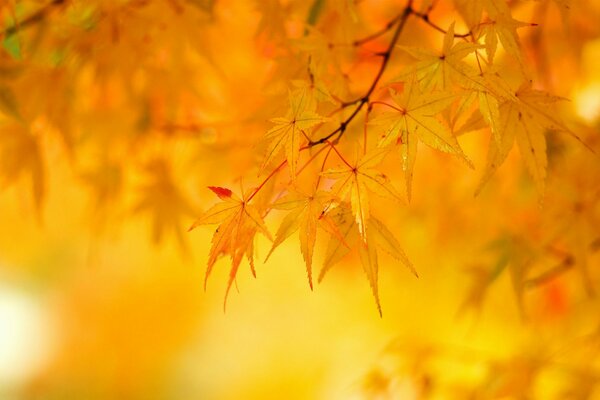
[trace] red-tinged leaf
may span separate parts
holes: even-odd
[[[208,190],[209,189],[218,196],[221,200],[226,200],[230,199],[232,195],[232,191],[229,189],[220,187],[208,186]]]

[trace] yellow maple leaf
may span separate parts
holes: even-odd
[[[350,199],[351,208],[360,233],[365,242],[367,239],[367,224],[370,214],[370,207],[369,192],[383,196],[392,198],[402,202],[403,200],[401,196],[391,184],[390,179],[375,167],[379,165],[389,151],[389,148],[376,148],[361,157],[357,157],[356,163],[351,164],[342,158],[345,167],[337,169],[331,169],[323,173],[323,176],[337,180],[331,191],[342,200],[348,196]]]
[[[290,105],[290,109],[286,117],[275,118],[270,121],[276,124],[266,133],[265,138],[269,143],[263,164],[263,168],[270,164],[277,155],[283,150],[288,163],[290,175],[295,180],[301,143],[308,141],[308,129],[320,123],[327,121],[327,118],[322,117],[316,113],[316,101],[305,88],[301,88],[290,92],[289,97]]]
[[[473,166],[463,152],[453,134],[434,116],[454,102],[455,96],[446,92],[423,93],[420,88],[418,83],[413,79],[408,82],[401,95],[390,89],[391,96],[397,107],[393,105],[394,111],[383,113],[371,120],[370,124],[374,126],[380,126],[384,128],[384,132],[380,139],[379,146],[383,147],[393,144],[399,145],[402,157],[403,171],[404,171],[408,198],[410,199],[412,178],[417,149],[417,144],[420,140],[429,146],[438,150],[457,155],[463,159],[468,165]]]
[[[332,221],[336,224],[343,237],[343,241],[337,236],[332,236],[327,247],[324,264],[318,278],[319,283],[331,268],[340,261],[353,249],[358,248],[361,264],[369,282],[379,313],[382,315],[378,289],[378,273],[379,269],[377,247],[379,247],[410,270],[414,275],[418,276],[412,264],[401,248],[396,238],[382,222],[373,216],[369,216],[368,224],[369,228],[366,232],[366,240],[358,240],[363,237],[359,232],[357,222],[353,217],[353,213],[347,203],[342,203],[331,212]]]
[[[160,159],[156,159],[145,165],[144,171],[146,175],[146,180],[139,190],[139,197],[132,211],[134,214],[145,213],[149,214],[152,219],[152,239],[156,244],[161,242],[164,234],[167,230],[171,230],[175,236],[183,252],[188,251],[186,242],[183,235],[182,218],[193,215],[193,209],[176,183],[169,165],[165,160]]]
[[[482,30],[485,37],[485,49],[488,56],[488,61],[492,63],[497,49],[498,41],[502,44],[507,53],[513,56],[521,63],[522,63],[523,58],[518,36],[515,29],[528,26],[534,26],[536,25],[515,20],[509,15],[499,14],[496,20],[490,22],[483,26]]]
[[[14,184],[24,175],[28,175],[31,181],[31,185],[34,203],[40,219],[43,200],[45,192],[45,174],[39,137],[33,135],[28,127],[19,123],[12,123],[0,127],[0,184],[5,185]]]
[[[241,198],[234,194],[230,189],[219,187],[209,187],[223,202],[216,204],[200,216],[189,229],[190,231],[200,225],[219,224],[213,236],[205,277],[205,289],[208,278],[217,259],[224,255],[229,255],[231,259],[231,268],[224,301],[225,308],[229,291],[234,281],[239,267],[244,255],[248,258],[253,275],[255,275],[253,252],[253,243],[256,232],[260,232],[272,241],[272,238],[259,211],[249,202],[252,198],[253,194],[247,197],[245,195]]]
[[[491,143],[488,153],[488,157],[485,173],[475,193],[479,193],[485,184],[505,160],[513,145],[516,142],[527,169],[535,181],[538,193],[542,197],[545,189],[545,181],[547,169],[546,140],[545,136],[548,131],[559,131],[568,133],[581,143],[581,139],[553,115],[549,107],[561,99],[544,92],[532,89],[530,82],[525,82],[515,93],[514,99],[507,100],[500,105],[500,144]]]
[[[287,238],[297,231],[299,231],[300,244],[301,251],[306,264],[307,274],[310,287],[313,288],[312,275],[312,265],[313,255],[317,232],[317,227],[320,227],[326,231],[341,237],[335,225],[325,211],[334,202],[335,198],[331,193],[317,190],[309,194],[304,194],[299,191],[295,191],[285,196],[271,206],[276,209],[289,210],[289,214],[283,220],[277,232],[271,249],[267,257],[268,258],[276,248]]]
[[[407,69],[397,80],[403,81],[415,73],[423,88],[437,88],[441,90],[448,90],[455,84],[459,84],[469,80],[469,76],[473,75],[471,67],[462,60],[471,53],[482,47],[481,45],[460,41],[454,44],[455,39],[454,34],[454,23],[452,23],[448,29],[444,37],[443,46],[441,51],[434,51],[420,47],[399,46],[406,52],[419,61],[412,67]]]

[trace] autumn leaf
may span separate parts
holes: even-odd
[[[317,102],[328,102],[332,104],[336,104],[336,102],[333,98],[331,94],[326,86],[322,81],[318,80],[312,82],[305,80],[296,80],[291,82],[297,90],[305,91],[307,96]]]
[[[390,179],[384,174],[376,168],[383,160],[386,155],[389,151],[389,148],[376,148],[359,158],[352,164],[344,160],[344,167],[337,169],[331,169],[321,174],[325,177],[337,180],[331,191],[341,199],[350,198],[351,209],[353,214],[363,241],[367,241],[367,224],[370,214],[370,205],[369,192],[394,199],[400,202],[404,201],[401,196],[392,185]]]
[[[544,193],[547,168],[546,139],[545,135],[549,131],[565,132],[582,142],[575,134],[553,115],[549,108],[555,103],[562,99],[531,88],[531,84],[527,81],[516,91],[514,100],[507,100],[500,105],[500,128],[498,134],[500,138],[499,146],[491,142],[488,154],[487,164],[483,177],[475,193],[479,193],[485,184],[495,172],[499,166],[503,164],[514,143],[516,142],[527,169],[535,182],[538,193],[541,199]]]
[[[289,92],[290,110],[286,117],[272,119],[271,121],[276,125],[266,133],[265,138],[269,143],[263,164],[263,168],[271,164],[274,158],[283,151],[285,154],[291,178],[295,179],[301,143],[307,141],[309,136],[308,129],[320,123],[327,121],[327,119],[318,115],[315,111],[316,107],[316,101],[310,94],[306,87]]]
[[[317,226],[341,238],[341,234],[337,231],[337,227],[326,213],[326,208],[332,207],[335,197],[330,193],[322,191],[318,191],[308,194],[301,193],[300,191],[294,191],[275,202],[271,207],[275,209],[286,210],[290,211],[281,224],[277,232],[271,250],[267,256],[267,260],[272,253],[281,243],[295,232],[299,230],[300,247],[306,266],[308,280],[311,290],[313,289],[312,274],[313,255],[317,232]]]
[[[124,181],[122,166],[116,163],[105,160],[96,166],[87,170],[80,175],[82,182],[88,186],[91,192],[90,198],[93,203],[93,213],[95,216],[95,228],[98,229],[104,226],[107,221],[107,214],[112,213],[119,209],[119,202],[122,198],[123,193]]]
[[[472,68],[462,60],[467,56],[483,46],[467,42],[461,41],[454,44],[454,23],[452,23],[445,34],[443,44],[442,50],[438,52],[420,47],[414,47],[400,46],[401,49],[417,59],[417,63],[404,71],[395,81],[407,81],[414,73],[424,89],[431,89],[436,88],[440,90],[450,90],[453,85],[463,83],[469,79],[468,77],[472,75]]]
[[[24,174],[31,181],[31,190],[38,218],[41,219],[41,213],[46,186],[45,173],[40,144],[39,137],[33,135],[29,128],[19,123],[11,123],[0,128],[0,177],[2,185],[10,185],[15,184]]]
[[[506,271],[508,272],[518,309],[522,318],[526,318],[524,298],[526,288],[527,278],[534,260],[538,256],[528,240],[521,237],[509,234],[504,234],[487,244],[487,250],[495,253],[496,261],[488,268],[480,266],[470,269],[472,283],[467,295],[460,308],[459,312],[463,312],[470,308],[480,308],[491,285]]]
[[[378,281],[379,267],[377,249],[379,247],[410,270],[414,275],[418,276],[412,264],[402,250],[397,240],[384,224],[373,216],[369,216],[366,240],[364,240],[358,229],[358,225],[348,204],[343,202],[331,212],[331,218],[338,228],[343,238],[343,243],[338,236],[332,236],[329,240],[323,266],[318,277],[319,283],[331,268],[338,263],[353,249],[358,248],[361,264],[366,275],[380,315],[382,315],[381,303],[379,298]]]
[[[258,209],[253,205],[249,203],[253,195],[239,197],[228,188],[212,187],[208,188],[223,201],[216,204],[201,215],[189,229],[190,231],[201,225],[219,224],[212,238],[212,244],[208,259],[204,285],[206,290],[207,281],[217,260],[224,255],[229,255],[231,259],[231,267],[225,295],[224,306],[225,308],[229,291],[236,277],[239,266],[245,254],[248,259],[253,274],[255,276],[253,246],[255,233],[259,232],[271,240],[271,236]]]
[[[454,3],[458,11],[465,21],[469,29],[471,30],[479,24],[481,20],[483,9],[484,1],[462,0],[454,0]]]
[[[161,159],[157,159],[150,162],[144,166],[144,170],[146,182],[139,188],[138,199],[132,210],[132,214],[149,214],[152,220],[152,238],[154,243],[161,243],[164,233],[170,230],[175,236],[184,254],[188,251],[186,242],[183,235],[183,218],[191,216],[195,213],[192,207],[174,181],[171,169],[167,161]]]
[[[503,1],[487,0],[483,2],[488,15],[489,20],[481,25],[481,35],[485,37],[485,47],[489,62],[492,63],[497,49],[498,40],[506,51],[506,52],[518,60],[521,65],[523,61],[522,51],[517,32],[517,29],[528,26],[536,26],[536,24],[527,23],[515,20],[512,16],[508,5]]]
[[[514,94],[497,72],[489,68],[476,75],[469,77],[470,83],[466,88],[470,91],[469,95],[464,98],[463,102],[467,104],[474,101],[478,102],[478,109],[480,114],[483,118],[484,125],[489,126],[493,138],[496,144],[500,144],[501,140],[501,129],[502,124],[500,116],[500,104],[509,100],[513,101],[517,99]],[[458,134],[465,129],[461,129],[456,133]]]
[[[435,117],[455,100],[455,95],[445,92],[424,93],[414,79],[408,81],[401,95],[390,89],[390,94],[396,106],[390,105],[394,110],[382,113],[370,121],[370,125],[375,126],[384,132],[380,137],[379,146],[384,147],[391,145],[399,145],[402,158],[402,166],[405,176],[405,180],[409,201],[411,194],[411,185],[418,141],[422,141],[429,146],[438,150],[457,155],[463,159],[468,165],[473,166],[463,152],[453,134]]]
[[[600,188],[597,183],[600,178],[599,164],[595,154],[582,154],[569,165],[558,172],[562,179],[557,179],[554,185],[550,186],[544,211],[545,221],[543,230],[546,242],[552,244],[547,246],[556,263],[554,267],[550,269],[541,276],[545,279],[537,279],[538,282],[545,282],[572,267],[577,268],[584,288],[589,297],[594,297],[597,290],[593,277],[593,254],[600,249]],[[574,171],[586,171],[586,174],[578,174]]]
[[[516,29],[527,26],[531,26],[531,24],[526,23],[515,20],[512,17],[500,15],[497,20],[487,23],[482,30],[485,36],[485,49],[490,63],[492,62],[497,50],[498,40],[501,42],[505,50],[520,62],[523,60],[522,53]]]

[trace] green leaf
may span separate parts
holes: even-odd
[[[17,60],[22,60],[21,47],[20,42],[17,33],[9,33],[4,39],[2,43],[3,48],[11,55],[11,57]]]

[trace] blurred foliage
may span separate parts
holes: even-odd
[[[600,3],[594,0],[485,1],[267,0],[5,0],[0,3],[0,268],[0,397],[26,399],[308,398],[427,399],[600,399],[600,320],[599,316],[600,260]],[[227,313],[222,313],[223,293],[229,293]],[[221,224],[215,229],[187,229],[206,224]]]

